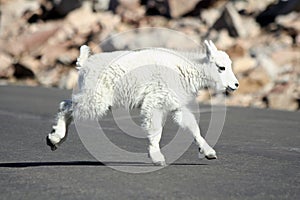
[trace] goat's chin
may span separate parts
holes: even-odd
[[[229,92],[233,92],[238,88],[233,88],[229,86],[227,88],[226,86],[226,91]]]

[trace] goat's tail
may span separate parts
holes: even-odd
[[[86,45],[82,45],[80,48],[80,54],[78,58],[77,57],[77,61],[76,63],[77,67],[76,67],[79,71],[84,65],[84,64],[89,57],[90,57],[91,53],[90,48]]]

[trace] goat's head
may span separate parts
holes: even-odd
[[[210,39],[209,41],[205,40],[204,42],[206,49],[207,55],[208,61],[209,59],[210,66],[209,70],[210,70],[211,77],[213,81],[217,82],[218,86],[222,88],[219,89],[226,89],[230,91],[233,91],[237,89],[239,85],[238,81],[234,74],[232,70],[232,62],[228,55],[228,54],[223,51],[218,50],[212,41]]]

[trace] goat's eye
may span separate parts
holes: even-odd
[[[217,66],[220,72],[221,71],[225,71],[225,67],[221,66],[218,66],[217,64]]]

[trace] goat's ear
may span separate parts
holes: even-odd
[[[210,46],[213,51],[218,51],[218,50],[214,43],[210,40],[209,41]]]
[[[206,49],[207,55],[209,59],[211,58],[213,53],[212,50],[212,49],[209,42],[206,40],[204,42]]]

